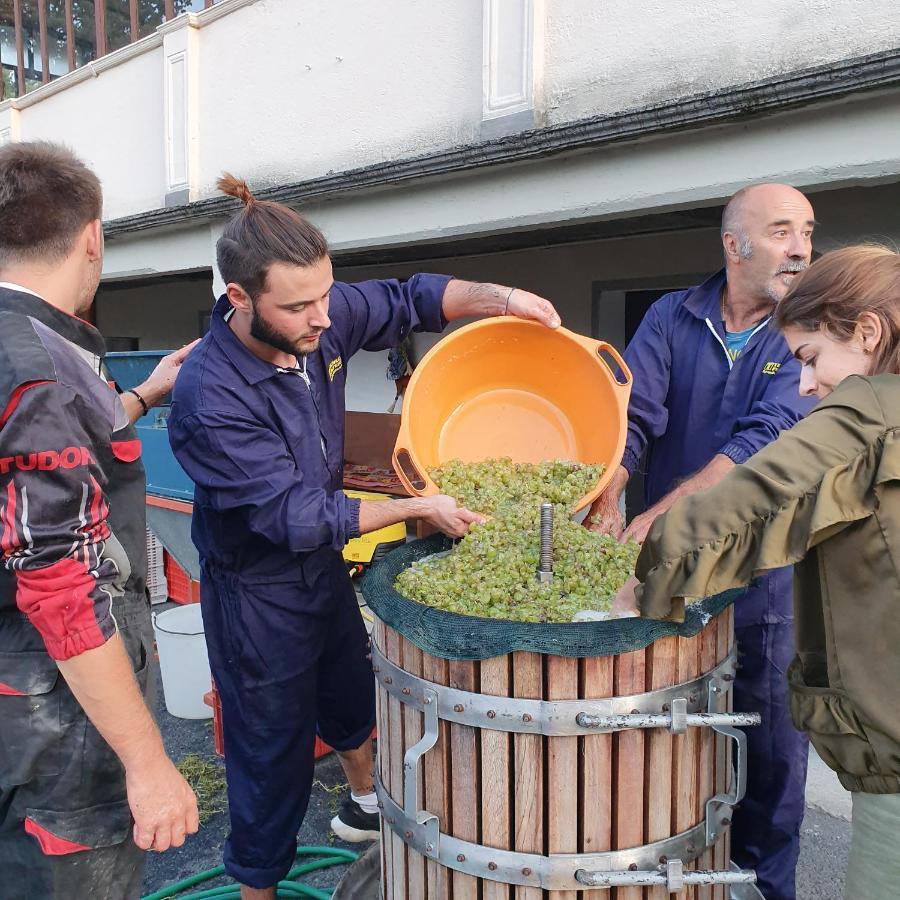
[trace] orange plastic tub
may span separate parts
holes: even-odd
[[[410,494],[427,495],[439,492],[426,470],[455,458],[472,463],[488,458],[511,457],[514,461],[535,463],[557,458],[607,466],[597,485],[578,502],[578,510],[586,506],[602,492],[622,458],[627,430],[627,408],[632,376],[618,352],[606,342],[591,339],[562,328],[551,330],[539,324],[507,316],[478,321],[453,332],[434,346],[416,367],[405,393],[400,428],[393,456],[395,470]],[[611,358],[622,380],[618,380],[606,357]]]

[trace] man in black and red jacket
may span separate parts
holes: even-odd
[[[93,302],[102,267],[101,187],[95,175],[66,149],[47,143],[20,143],[0,148],[0,555],[0,873],[0,900],[25,897],[139,897],[143,851],[180,845],[198,827],[195,795],[167,757],[145,698],[152,636],[146,587],[145,478],[133,422],[169,390],[188,348],[167,358],[137,391],[118,396],[100,375],[105,343],[96,328],[79,318]]]

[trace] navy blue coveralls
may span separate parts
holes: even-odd
[[[378,350],[394,346],[412,330],[441,331],[445,325],[440,305],[449,277],[418,274],[406,282],[335,283],[330,294],[330,326],[302,369],[281,369],[256,357],[236,339],[224,316],[231,307],[224,295],[214,309],[209,333],[185,361],[175,387],[168,429],[173,452],[195,483],[193,538],[201,557],[201,604],[211,668],[221,696],[231,830],[224,849],[225,871],[242,883],[259,888],[275,885],[293,865],[297,834],[307,807],[313,776],[313,749],[316,732],[335,750],[357,749],[374,727],[374,685],[366,634],[341,551],[348,539],[359,535],[359,502],[341,492],[347,362],[359,349]]]
[[[699,286],[665,295],[651,307],[624,353],[634,378],[629,408],[629,431],[622,465],[632,474],[646,457],[645,501],[652,505],[720,453],[741,464],[809,412],[816,401],[799,396],[800,368],[779,332],[766,322],[754,333],[734,363],[726,351],[720,301],[726,281],[724,269]],[[795,654],[793,633],[792,572],[790,567],[767,573],[735,603],[735,629],[740,665],[734,688],[734,709],[761,712],[762,725],[748,730],[748,792],[733,819],[731,856],[738,865],[757,870],[759,887],[768,900],[794,900],[795,871],[803,811],[808,747],[806,737],[794,729],[790,719],[785,672]]]

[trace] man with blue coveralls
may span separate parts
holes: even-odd
[[[628,438],[621,468],[592,510],[596,529],[623,536],[619,505],[626,483],[644,458],[646,467],[645,498],[648,509],[633,520],[623,535],[643,542],[654,519],[679,497],[712,486],[733,466],[743,462],[811,410],[814,400],[799,397],[800,367],[778,331],[768,327],[769,318],[795,275],[809,265],[814,219],[812,207],[804,195],[790,186],[763,183],[740,190],[727,204],[721,220],[725,267],[699,286],[663,296],[651,307],[624,353],[634,379],[629,408]],[[770,572],[735,603],[735,634],[741,663],[734,686],[734,709],[761,712],[763,725],[748,730],[748,792],[732,820],[732,858],[740,867],[756,869],[760,889],[768,900],[794,900],[795,874],[804,802],[808,742],[791,724],[784,672],[794,656],[791,568]]]
[[[231,830],[224,849],[225,870],[242,883],[242,898],[274,898],[276,884],[293,865],[297,834],[308,803],[313,774],[313,744],[317,731],[338,753],[351,786],[351,797],[331,825],[338,835],[351,841],[378,838],[378,824],[370,736],[374,723],[374,683],[365,630],[341,551],[348,539],[409,518],[421,518],[451,536],[461,536],[481,517],[443,496],[381,502],[352,500],[342,492],[346,365],[357,351],[390,348],[412,331],[440,332],[450,320],[465,316],[511,314],[557,327],[560,319],[549,302],[526,291],[421,273],[402,283],[391,280],[346,284],[334,281],[326,242],[320,231],[285,205],[256,201],[244,182],[227,175],[218,187],[245,202],[217,243],[217,262],[227,289],[215,306],[209,333],[185,362],[175,388],[168,428],[174,453],[195,483],[193,537],[201,557],[201,602],[211,668],[221,696]]]

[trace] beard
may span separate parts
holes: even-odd
[[[793,260],[782,265],[776,273],[775,276],[780,282],[783,288],[776,287],[770,283],[767,287],[765,292],[769,299],[777,304],[784,296],[798,274],[808,268],[809,263],[804,260]],[[786,281],[779,277],[785,273],[793,273],[795,277]]]
[[[95,297],[100,284],[102,269],[102,259],[95,262],[92,262],[85,273],[83,282],[80,289],[75,311],[76,316],[83,317],[87,315],[94,303]]]
[[[305,356],[318,349],[318,341],[313,345],[302,345],[301,340],[305,338],[318,337],[318,332],[304,335],[297,339],[292,339],[274,327],[258,313],[255,302],[253,304],[250,325],[250,333],[252,337],[280,351],[300,357]]]

